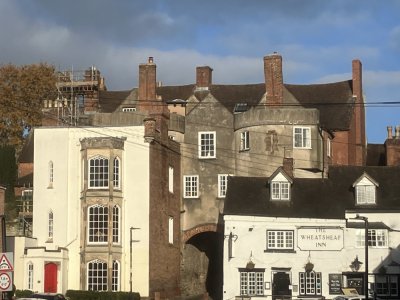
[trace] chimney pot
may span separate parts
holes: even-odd
[[[387,137],[388,139],[392,139],[393,138],[392,133],[392,126],[387,126],[387,130],[388,136]]]
[[[396,139],[400,138],[400,126],[396,126],[395,129],[395,137]]]
[[[149,57],[148,59],[148,63],[151,64],[153,64],[154,60],[153,57]]]

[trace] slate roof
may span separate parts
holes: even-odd
[[[133,92],[136,92],[137,88],[132,90],[124,91],[99,91],[99,102],[100,112],[109,113],[115,112],[122,104],[125,101],[130,97]]]
[[[368,144],[367,147],[367,152],[366,165],[369,166],[385,166],[386,164],[386,149],[384,144]]]
[[[291,201],[287,202],[270,201],[270,191],[267,177],[229,177],[224,210],[224,215],[237,215],[283,217],[314,218],[325,218],[329,219],[344,218],[346,210],[356,210],[368,211],[400,209],[400,185],[392,183],[400,181],[400,167],[367,167],[342,166],[338,167],[330,167],[329,178],[321,179],[294,178],[291,188]],[[380,184],[377,190],[377,204],[372,206],[356,206],[353,183],[365,172]]]
[[[299,85],[285,84],[283,93],[284,95],[284,105],[300,105],[306,108],[317,108],[320,112],[320,123],[322,127],[332,131],[349,129],[354,103],[352,88],[352,80],[325,84]],[[236,103],[246,103],[250,106],[258,106],[266,90],[264,82],[259,84],[227,85],[212,84],[208,91],[195,91],[195,84],[176,86],[165,86],[157,87],[156,94],[162,96],[163,101],[168,103],[176,99],[186,100],[193,95],[201,102],[210,92],[223,106],[225,106],[232,114]],[[113,112],[129,97],[137,99],[137,88],[130,91],[101,91],[99,95],[99,100],[101,112]]]
[[[320,125],[324,128],[332,130],[345,130],[349,129],[354,103],[352,88],[352,80],[324,84],[302,85],[294,85],[286,84],[285,86],[294,97],[299,101],[301,105],[307,108],[317,108],[320,112]]]

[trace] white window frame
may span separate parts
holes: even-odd
[[[297,126],[293,128],[293,148],[302,149],[311,149],[312,145],[311,140],[311,128],[309,127],[303,127]]]
[[[107,291],[108,289],[108,270],[107,263],[103,261],[97,259],[87,263],[87,290],[94,291]]]
[[[263,296],[264,294],[264,271],[240,271],[240,295],[247,296]]]
[[[313,271],[307,272],[300,272],[299,275],[299,294],[303,296],[305,295],[309,296],[313,296],[322,295],[322,274],[321,272],[317,272]]]
[[[216,132],[214,131],[206,131],[202,132],[198,132],[198,157],[201,159],[207,159],[216,158]]]
[[[34,266],[32,262],[28,262],[27,267],[27,289],[29,290],[33,290],[34,274]]]
[[[120,263],[118,260],[114,260],[113,262],[112,269],[112,292],[116,292],[120,291]]]
[[[169,192],[172,193],[174,192],[174,168],[171,166],[169,166],[169,170],[168,181]]]
[[[121,160],[119,157],[115,157],[113,161],[113,187],[117,189],[120,189],[121,187]]]
[[[136,107],[124,107],[123,109],[122,107],[122,112],[135,112],[136,111]]]
[[[356,188],[356,204],[361,205],[376,204],[376,186],[372,184],[368,185],[362,185],[358,184],[355,188]]]
[[[88,217],[87,221],[88,223],[88,230],[87,239],[88,244],[107,244],[108,240],[108,235],[109,231],[108,224],[108,207],[104,205],[94,204],[96,205],[89,206],[87,211]],[[96,215],[96,211],[92,210],[98,210]]]
[[[51,210],[48,214],[48,237],[47,241],[51,242],[52,240],[53,242],[54,232],[54,215],[52,211]]]
[[[288,182],[276,181],[272,181],[271,183],[271,187],[270,191],[271,195],[271,200],[290,200],[290,183]]]
[[[232,175],[229,174],[218,174],[218,197],[221,198],[225,198],[226,196],[227,189],[228,177]]]
[[[294,248],[294,231],[290,230],[267,230],[267,249],[270,250],[293,250]]]
[[[186,175],[183,177],[184,187],[184,198],[198,198],[199,194],[199,176],[197,175]]]
[[[368,229],[368,246],[372,248],[387,248],[388,246],[388,230],[386,229]],[[365,229],[357,229],[356,232],[356,247],[360,248],[364,248],[365,246]]]
[[[331,139],[328,137],[326,142],[327,150],[327,157],[331,157],[332,155]]]
[[[245,151],[250,149],[250,142],[249,131],[242,131],[240,135],[240,149],[241,151]]]
[[[173,244],[174,242],[174,218],[171,216],[169,216],[168,223],[168,240],[169,244]]]
[[[97,156],[90,158],[88,162],[88,184],[90,189],[107,189],[109,186],[109,159],[105,157],[101,156]],[[97,160],[100,164],[96,165],[95,161],[96,163]]]
[[[121,213],[120,212],[121,210],[119,206],[117,205],[116,204],[113,208],[112,216],[113,224],[113,229],[112,227],[113,234],[112,238],[113,244],[120,244],[120,217]]]

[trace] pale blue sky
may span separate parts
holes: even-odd
[[[363,82],[367,105],[367,134],[369,143],[383,143],[386,138],[386,125],[400,125],[400,103],[392,106],[385,104],[376,107],[373,102],[400,101],[400,1],[383,0],[276,0],[219,0],[72,0],[68,1],[46,0],[0,0],[0,63],[28,64],[38,62],[47,62],[61,68],[85,69],[93,64],[100,69],[110,90],[129,89],[137,86],[138,64],[146,61],[148,56],[153,56],[157,64],[158,80],[173,85],[193,83],[195,79],[195,66],[208,65],[214,69],[213,83],[263,83],[263,56],[276,51],[283,56],[284,82],[305,84],[345,80],[351,78],[351,60],[357,58],[363,62]]]

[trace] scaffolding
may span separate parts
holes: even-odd
[[[56,86],[58,94],[57,99],[53,100],[44,100],[43,107],[44,112],[57,119],[57,125],[66,125],[77,126],[80,117],[84,114],[89,114],[98,110],[98,92],[101,90],[105,90],[104,80],[99,71],[95,66],[92,66],[85,70],[75,70],[72,68],[68,70],[61,70],[57,72],[57,81]]]

